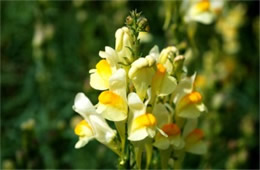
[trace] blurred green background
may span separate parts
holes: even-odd
[[[145,55],[156,43],[161,49],[169,45],[177,45],[187,58],[186,65],[191,75],[195,70],[198,74],[196,86],[203,94],[205,102],[209,111],[201,120],[200,125],[205,131],[209,147],[209,152],[205,156],[187,155],[183,168],[191,168],[214,169],[218,168],[235,169],[259,169],[259,6],[259,1],[238,1],[226,3],[220,16],[211,25],[195,24],[185,24],[180,21],[181,16],[175,16],[174,1],[98,1],[52,1],[43,0],[39,1],[1,1],[1,169],[41,169],[45,168],[58,169],[66,168],[71,169],[116,168],[117,162],[116,155],[93,139],[86,147],[78,150],[73,148],[78,137],[73,133],[73,128],[78,118],[77,113],[73,112],[72,107],[74,98],[77,92],[84,91],[95,105],[97,98],[98,92],[90,88],[88,70],[94,67],[99,59],[98,52],[106,46],[114,47],[115,41],[114,34],[116,30],[124,25],[125,18],[131,10],[136,9],[142,12],[149,22],[152,39],[147,43],[141,44]],[[163,29],[167,12],[172,14],[169,25]]]

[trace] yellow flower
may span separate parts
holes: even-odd
[[[99,115],[90,101],[83,93],[78,93],[75,98],[73,109],[81,115],[84,119],[85,120],[83,120],[77,124],[74,130],[75,134],[79,136],[79,139],[75,146],[75,148],[80,148],[86,145],[91,139],[95,138],[100,142],[107,145],[112,141],[116,134],[114,130],[110,128],[104,119],[104,118]]]
[[[152,85],[151,85],[153,97],[152,98],[156,95],[160,96],[164,96],[168,95],[173,92],[177,85],[177,83],[176,79],[168,74],[165,67],[162,64],[158,63],[157,66],[157,70],[155,74],[152,79]]]
[[[138,141],[142,140],[148,136],[152,138],[155,136],[156,124],[156,119],[154,115],[150,113],[147,113],[143,114],[134,118],[132,123],[130,133],[128,139],[132,141]]]
[[[171,145],[176,149],[180,149],[183,148],[184,144],[184,142],[182,138],[181,137],[181,131],[177,124],[171,123],[167,123],[169,124],[164,124],[161,129],[164,133],[168,135],[167,137],[162,135],[159,132],[156,136],[154,146],[160,149],[164,150],[168,149]]]
[[[124,69],[118,69],[111,77],[109,81],[109,89],[108,91],[104,91],[100,94],[98,98],[99,102],[97,106],[97,112],[101,114],[106,119],[113,121],[121,121],[126,119],[127,115],[127,111],[126,90],[126,74]]]
[[[156,133],[156,129],[157,121],[154,115],[150,113],[146,113],[146,106],[141,100],[137,94],[132,92],[128,96],[128,104],[130,108],[131,114],[129,115],[128,128],[128,139],[132,141],[139,141],[144,139],[147,137],[153,138],[154,137]]]
[[[185,139],[185,150],[188,152],[196,154],[205,154],[207,150],[207,146],[205,142],[202,140],[204,136],[204,135],[203,131],[197,128],[195,129],[188,134]]]
[[[193,91],[194,87],[194,82],[196,75],[195,73],[193,76],[182,79],[178,85],[173,93],[174,98],[173,101],[175,103],[176,107],[176,115],[180,117],[187,118],[196,118],[200,116],[201,112],[203,112],[207,110],[205,105],[202,102],[202,96],[199,92]]]
[[[107,47],[106,46],[105,51],[100,51],[99,54],[101,58],[104,58],[98,62],[96,66],[96,69],[91,69],[89,72],[91,73],[90,78],[90,84],[94,89],[101,90],[105,90],[109,88],[109,80],[112,75],[117,69],[118,57],[116,52],[111,47]]]
[[[185,19],[186,22],[195,21],[205,24],[209,24],[213,22],[216,17],[216,16],[223,7],[224,3],[224,0],[200,0],[198,1],[190,1],[189,7],[186,6],[187,9],[188,7],[188,10],[184,19]],[[183,8],[185,8],[185,4],[184,6],[183,4]]]
[[[192,92],[188,94],[181,98],[176,107],[176,114],[181,117],[188,118],[196,118],[200,116],[201,112],[205,111],[206,109],[205,105],[202,102],[202,97],[200,93],[198,92]]]

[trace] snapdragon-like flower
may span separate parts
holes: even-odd
[[[109,80],[112,75],[117,69],[118,58],[117,54],[114,49],[110,48],[112,47],[107,47],[106,46],[105,51],[100,51],[99,54],[102,59],[96,64],[96,69],[91,69],[89,72],[91,73],[90,78],[90,85],[95,89],[100,90],[104,90],[108,89],[109,85]]]
[[[197,1],[189,0],[189,2],[185,1],[187,2],[183,3],[183,8],[187,8],[188,6],[188,10],[186,13],[185,20],[186,22],[195,21],[205,24],[209,24],[213,22],[216,17],[216,15],[220,12],[223,7],[224,3],[224,0],[199,0]]]
[[[185,138],[185,150],[188,152],[196,154],[205,154],[207,150],[207,146],[205,142],[203,140],[204,134],[202,130],[197,128],[195,129],[188,134]]]
[[[164,150],[168,149],[171,145],[177,149],[183,147],[184,144],[181,135],[181,131],[177,124],[171,123],[167,123],[169,124],[164,124],[161,128],[164,133],[167,134],[167,137],[166,137],[159,133],[157,135],[155,138],[155,141],[154,146],[155,146],[160,149]]]
[[[116,134],[116,131],[110,128],[102,116],[97,113],[96,110],[88,98],[82,93],[78,93],[75,98],[73,109],[81,115],[84,119],[76,125],[75,130],[74,129],[75,134],[79,136],[79,141],[76,143],[75,148],[80,148],[84,146],[88,143],[88,141],[94,138],[95,138],[100,142],[104,144],[108,144],[112,141]]]
[[[203,112],[207,110],[205,106],[202,102],[202,95],[198,92],[193,90],[194,88],[194,83],[196,74],[193,75],[193,76],[182,79],[176,88],[173,94],[175,96],[173,102],[175,103],[176,107],[176,115],[185,118],[198,118],[202,112]]]
[[[152,113],[147,113],[146,110],[146,105],[144,104],[136,93],[130,93],[128,97],[128,103],[131,111],[131,115],[129,116],[129,120],[128,135],[129,133],[128,139],[132,141],[139,141],[144,139],[147,137],[153,138],[155,136],[156,130],[157,121],[155,117]]]
[[[127,109],[126,88],[126,74],[124,69],[118,69],[111,77],[109,81],[109,90],[105,91],[104,91],[100,94],[98,98],[99,102],[97,106],[97,112],[103,115],[103,117],[109,120],[114,121],[121,121],[126,119],[128,110]]]

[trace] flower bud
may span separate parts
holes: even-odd
[[[138,27],[138,29],[141,31],[146,31],[147,32],[149,26],[148,25],[148,20],[144,17],[140,17],[140,19],[139,17],[137,21]]]
[[[183,73],[183,66],[185,58],[183,55],[178,55],[180,56],[175,57],[173,63],[173,69],[172,71],[174,75],[178,78],[180,78],[182,73]]]
[[[169,73],[172,73],[173,67],[173,62],[176,55],[178,55],[178,50],[177,48],[173,46],[170,46],[162,50],[162,52],[160,54],[159,59],[159,63],[163,64],[167,69],[168,74]]]
[[[129,15],[126,19],[126,24],[127,26],[131,26],[133,23],[133,18],[130,16]]]
[[[132,62],[133,58],[132,53],[130,49],[134,48],[133,47],[133,41],[130,30],[126,27],[122,27],[116,31],[115,36],[116,40],[115,49],[118,54],[119,58],[120,61],[124,63],[129,61]]]

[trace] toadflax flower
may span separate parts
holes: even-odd
[[[224,0],[190,0],[188,1],[186,0],[186,2],[183,2],[183,9],[185,10],[188,8],[184,19],[186,22],[195,21],[205,24],[209,24],[213,22],[216,16],[220,11],[222,9],[224,4]]]
[[[99,54],[102,59],[97,63],[96,68],[97,69],[91,69],[89,72],[91,73],[90,78],[90,85],[95,89],[100,90],[104,90],[108,89],[109,85],[109,79],[112,75],[117,69],[118,58],[117,54],[113,48],[109,47],[105,47],[105,51],[100,51]]]
[[[146,105],[144,104],[136,93],[130,93],[128,96],[128,104],[130,108],[131,113],[129,116],[129,120],[128,135],[128,139],[132,141],[139,141],[144,139],[147,137],[153,138],[154,137],[156,132],[156,128],[157,122],[155,116],[151,113],[147,113],[146,110]]]
[[[126,88],[126,74],[124,69],[118,69],[111,77],[109,80],[109,90],[105,91],[104,91],[100,94],[98,98],[99,102],[97,106],[97,112],[101,114],[105,118],[112,121],[121,121],[126,119],[128,110],[127,109]]]
[[[174,98],[173,101],[175,103],[176,107],[176,115],[180,117],[187,118],[196,118],[200,116],[201,112],[207,111],[205,106],[202,102],[202,95],[198,92],[193,90],[194,88],[194,82],[196,74],[192,75],[194,76],[183,78],[178,85],[173,93]]]
[[[75,98],[73,109],[83,117],[84,119],[76,125],[75,130],[74,129],[75,134],[79,136],[79,141],[76,143],[75,148],[80,148],[84,146],[88,143],[88,141],[94,138],[98,140],[100,142],[107,145],[112,141],[116,134],[116,131],[110,128],[103,117],[97,113],[95,108],[87,97],[82,93],[78,93]]]

